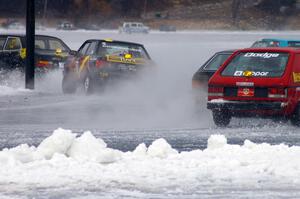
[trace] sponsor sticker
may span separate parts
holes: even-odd
[[[243,71],[235,71],[234,76],[242,76],[243,75]]]
[[[246,57],[259,57],[267,59],[272,58],[278,57],[280,55],[277,53],[254,53],[250,52],[252,53],[247,53],[243,56]]]
[[[128,51],[138,52],[142,52],[142,49],[140,48],[133,48],[129,46],[118,46],[111,43],[103,42],[102,43],[102,47],[107,48],[121,50],[127,51],[130,50]]]
[[[244,75],[242,76],[249,77],[253,76],[253,72],[251,71],[244,71],[243,74]]]
[[[126,59],[125,57],[116,56],[108,55],[106,57],[107,61],[120,63],[135,64],[145,64],[145,60],[141,58],[130,59]]]
[[[264,77],[268,75],[269,73],[270,72],[256,71],[235,71],[234,76],[238,76],[238,77],[242,76],[247,77],[253,77],[251,76],[258,77]]]
[[[295,83],[299,83],[300,81],[300,73],[296,72],[293,72],[293,80]]]
[[[127,59],[132,59],[132,55],[127,53],[127,54],[124,55],[124,58]]]

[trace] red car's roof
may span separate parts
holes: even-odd
[[[235,52],[281,52],[296,53],[300,53],[300,48],[290,47],[265,47],[263,48],[247,48],[238,50]]]

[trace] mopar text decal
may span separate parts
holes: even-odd
[[[256,71],[258,72],[252,71],[235,71],[234,76],[245,76],[249,77],[247,76],[262,77],[266,76],[270,73],[268,72],[264,72]]]
[[[247,53],[243,56],[246,57],[255,57],[268,58],[272,58],[277,57],[280,55],[277,53]]]
[[[234,74],[234,76],[243,76],[243,71],[236,71]]]

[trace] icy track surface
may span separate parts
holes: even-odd
[[[257,190],[253,194],[259,197],[259,190],[272,189],[298,188],[300,184],[299,178],[300,174],[300,147],[291,147],[284,145],[257,144],[245,139],[243,145],[229,145],[225,136],[221,135],[211,135],[207,142],[207,148],[203,150],[195,150],[187,152],[178,152],[163,139],[157,139],[148,147],[143,143],[139,144],[134,151],[124,152],[107,147],[102,139],[94,137],[92,133],[88,131],[79,136],[69,130],[56,129],[53,134],[45,139],[36,147],[24,144],[10,149],[3,149],[0,153],[0,170],[1,198],[8,198],[12,193],[14,198],[22,198],[23,193],[29,191],[29,197],[35,198],[35,194],[42,199],[42,190],[50,187],[57,192],[69,193],[68,197],[72,198],[72,191],[76,190],[76,198],[81,198],[82,191],[82,198],[97,192],[99,197],[109,198],[128,197],[154,197],[157,192],[162,198],[182,198],[198,198],[202,192],[210,192],[215,196],[221,193],[218,187],[230,190],[231,186],[238,187],[242,190]],[[237,192],[236,198],[240,197]]]
[[[75,51],[87,39],[99,39],[108,38],[143,43],[157,65],[157,73],[144,75],[138,84],[127,82],[118,87],[114,87],[99,95],[85,96],[79,92],[74,95],[63,95],[61,89],[62,71],[55,71],[40,79],[36,78],[36,89],[32,91],[24,89],[24,76],[16,72],[5,76],[0,83],[0,199],[45,199],[148,198],[162,199],[167,198],[222,198],[226,199],[247,198],[300,198],[300,140],[299,127],[294,127],[289,123],[281,123],[277,121],[254,119],[234,119],[227,128],[218,128],[213,124],[210,111],[206,109],[205,100],[199,106],[195,107],[191,91],[191,78],[195,71],[216,51],[249,47],[256,40],[263,38],[289,38],[299,39],[299,32],[248,32],[210,31],[163,33],[153,31],[147,35],[134,35],[118,34],[117,31],[58,31],[49,29],[38,33],[60,37]]]

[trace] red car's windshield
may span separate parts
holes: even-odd
[[[287,53],[281,53],[273,52],[275,53],[262,52],[258,53],[252,52],[244,52],[246,53],[241,53],[235,56],[222,72],[221,74],[224,76],[237,76],[235,77],[243,76],[266,77],[279,77],[283,75],[288,60],[289,54]]]

